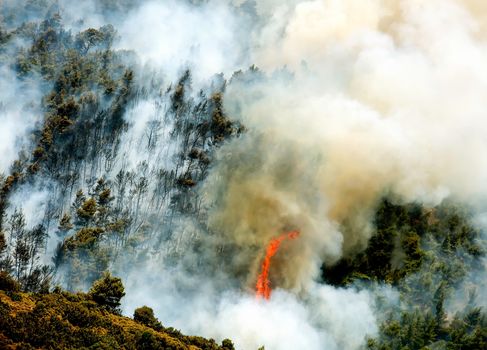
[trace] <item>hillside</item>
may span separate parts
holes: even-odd
[[[194,350],[199,349],[230,350],[234,349],[232,342],[226,339],[220,347],[215,341],[193,336],[185,336],[175,329],[162,327],[153,315],[152,310],[146,307],[138,309],[135,314],[136,322],[132,319],[110,311],[95,302],[90,295],[79,293],[75,294],[56,289],[52,293],[42,294],[25,293],[13,291],[0,291],[0,348],[5,349],[154,349],[181,349]],[[3,279],[2,289],[6,287]]]
[[[487,122],[487,5],[473,0],[390,1],[320,0],[166,0],[85,0],[0,0],[0,349],[93,349],[394,350],[487,349]]]

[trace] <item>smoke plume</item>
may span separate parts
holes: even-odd
[[[378,1],[306,1],[295,5],[285,18],[272,18],[269,25],[260,30],[284,33],[270,42],[260,43],[254,54],[256,64],[267,69],[262,72],[250,72],[233,77],[226,92],[226,107],[229,114],[240,119],[249,129],[248,133],[224,146],[204,188],[205,195],[213,206],[210,222],[213,227],[242,248],[244,255],[252,245],[262,247],[277,232],[288,226],[299,227],[302,233],[301,247],[293,250],[281,267],[285,271],[281,286],[298,289],[317,274],[319,261],[332,263],[342,256],[354,253],[364,248],[370,235],[371,215],[379,199],[385,195],[394,196],[397,201],[418,201],[434,206],[448,196],[473,204],[486,195],[487,164],[482,156],[486,151],[484,111],[486,71],[484,64],[487,52],[479,31],[479,16],[469,12],[471,2],[447,1],[408,1],[400,2]]]

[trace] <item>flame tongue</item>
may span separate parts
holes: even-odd
[[[275,255],[279,248],[281,243],[286,239],[296,239],[299,235],[299,231],[291,231],[280,236],[272,240],[267,246],[266,255],[262,264],[262,270],[258,278],[256,286],[256,296],[264,298],[268,300],[270,297],[271,291],[270,282],[268,278],[271,260],[271,257]]]

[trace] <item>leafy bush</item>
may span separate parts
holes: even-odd
[[[135,309],[133,319],[138,322],[148,327],[158,330],[162,329],[162,326],[158,319],[154,316],[154,312],[151,308],[146,306],[142,306],[142,307]]]
[[[89,292],[89,294],[95,302],[96,302],[101,306],[112,312],[119,312],[120,301],[124,295],[125,297],[124,287],[120,278],[112,277],[109,272],[105,272],[101,279],[100,279],[94,283]]]
[[[20,284],[5,271],[0,271],[0,290],[12,292],[18,292],[20,289]]]
[[[108,314],[105,307],[91,300],[92,295],[80,293],[76,294],[60,291],[58,287],[56,293],[40,294],[34,294],[18,293],[20,298],[13,300],[0,290],[0,348],[31,349],[107,349],[166,349],[185,350],[190,349],[230,350],[228,347],[219,347],[214,341],[198,337],[185,336],[178,332],[168,333],[163,328],[156,330],[128,318],[114,314]],[[138,308],[138,316],[147,321],[147,317],[153,321],[157,321],[148,307]]]

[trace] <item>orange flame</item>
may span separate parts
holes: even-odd
[[[265,258],[262,264],[262,270],[258,278],[256,286],[256,296],[264,298],[268,300],[270,297],[271,291],[270,282],[268,278],[271,260],[271,257],[275,255],[279,248],[281,243],[286,239],[296,239],[299,235],[299,231],[291,231],[271,240],[271,241],[267,247],[266,254]]]

